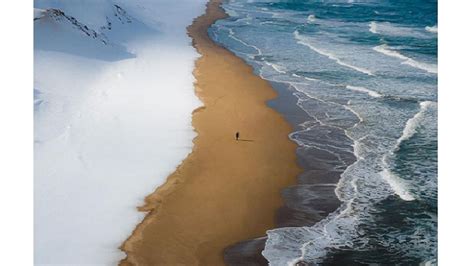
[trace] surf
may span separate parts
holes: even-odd
[[[377,98],[383,97],[382,96],[382,95],[376,91],[370,90],[364,87],[355,86],[347,85],[346,88],[353,91],[366,93],[367,94],[372,97]]]
[[[318,48],[308,42],[306,38],[300,35],[298,31],[294,31],[294,36],[298,43],[307,47],[321,55],[325,56],[334,61],[338,64],[352,69],[364,74],[371,76],[375,75],[368,69],[360,67],[355,66],[344,62],[335,55],[331,53]]]
[[[429,73],[436,74],[438,73],[437,66],[437,65],[420,62],[417,61],[402,54],[385,44],[383,44],[372,48],[374,50],[385,55],[396,58],[402,60],[401,64],[403,64],[411,66],[425,71]]]
[[[438,29],[437,25],[433,25],[435,26],[427,26],[426,25],[425,30],[432,33],[438,33]]]
[[[404,129],[403,130],[401,137],[397,140],[397,144],[396,149],[399,149],[399,147],[402,142],[407,140],[411,138],[415,134],[417,129],[422,123],[424,116],[428,109],[429,108],[435,105],[436,105],[436,103],[431,101],[425,101],[420,103],[420,111],[413,117],[407,121]]]
[[[390,157],[393,157],[395,152],[399,150],[401,143],[410,139],[416,134],[417,130],[422,124],[424,120],[424,117],[429,108],[435,106],[437,103],[430,101],[424,101],[419,104],[421,109],[411,118],[407,121],[400,137],[398,138],[394,147],[389,153],[385,154],[382,160],[382,164],[384,169],[379,173],[384,180],[388,183],[394,192],[396,194],[402,199],[406,201],[411,201],[416,199],[409,191],[409,182],[405,180],[390,170],[388,161]]]

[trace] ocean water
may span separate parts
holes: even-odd
[[[316,222],[277,228],[269,231],[263,255],[273,265],[290,265],[298,263],[312,265],[354,265],[371,263],[413,265],[422,263],[433,264],[437,262],[437,14],[437,1],[406,0],[392,1],[384,0],[350,1],[297,1],[229,0],[222,5],[230,17],[217,21],[209,30],[209,35],[217,42],[227,48],[253,66],[255,73],[274,83],[286,84],[289,92],[297,98],[297,106],[309,116],[299,122],[290,138],[299,145],[297,152],[301,163],[308,174],[315,171],[337,174],[339,178],[324,185],[332,186],[341,205]],[[315,215],[307,209],[316,208],[318,201],[310,201],[318,196],[310,190],[317,182],[311,182],[312,175],[300,176],[301,200],[292,203],[292,208],[308,216]]]

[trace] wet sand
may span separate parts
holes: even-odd
[[[225,14],[219,6],[221,0],[210,0],[206,14],[196,19],[188,29],[190,35],[193,39],[193,44],[202,56],[196,61],[194,73],[196,79],[195,90],[204,105],[193,113],[193,125],[198,134],[194,141],[193,150],[172,175],[169,176],[167,182],[146,198],[145,203],[140,210],[148,213],[143,221],[121,247],[128,257],[122,261],[122,265],[224,265],[223,253],[224,249],[240,241],[264,236],[266,231],[277,226],[275,220],[277,211],[283,204],[280,192],[283,188],[295,184],[297,175],[301,172],[296,163],[296,144],[289,140],[288,135],[292,129],[282,116],[266,105],[267,101],[278,96],[270,84],[254,74],[252,68],[230,52],[212,42],[207,35],[207,28],[218,19],[224,18]],[[240,132],[241,141],[233,139],[236,131]]]

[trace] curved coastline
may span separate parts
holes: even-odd
[[[291,125],[278,113],[265,103],[269,100],[275,98],[277,94],[268,82],[253,73],[252,67],[226,49],[214,43],[208,36],[207,30],[215,21],[227,17],[220,5],[222,0],[210,0],[207,5],[206,13],[195,19],[192,25],[188,27],[188,32],[193,41],[193,45],[201,56],[195,63],[195,93],[205,105],[193,111],[192,123],[198,135],[194,140],[194,149],[163,185],[145,199],[145,204],[138,210],[149,213],[120,248],[128,255],[120,265],[160,265],[181,264],[224,265],[224,249],[242,240],[265,236],[266,231],[278,226],[275,220],[275,213],[284,204],[279,191],[296,183],[296,177],[301,171],[296,162],[296,144],[287,137],[292,131]],[[240,131],[242,140],[237,142],[233,138],[235,131]]]
[[[242,240],[226,248],[224,254],[226,265],[268,265],[270,257],[267,249],[268,245],[282,248],[275,253],[280,255],[287,246],[283,243],[275,243],[274,238],[270,240],[270,233],[280,230],[313,226],[335,212],[343,203],[337,194],[338,187],[343,174],[349,166],[357,161],[355,150],[357,143],[347,135],[344,129],[325,125],[318,122],[316,118],[300,104],[301,97],[296,95],[299,90],[290,82],[266,77],[256,65],[237,52],[236,56],[240,57],[255,68],[255,72],[260,72],[260,77],[268,81],[274,90],[278,93],[278,97],[267,102],[268,105],[282,115],[292,125],[291,140],[298,144],[296,152],[298,164],[303,170],[297,177],[296,183],[282,189],[283,204],[276,212],[276,226],[266,232],[266,236]],[[336,145],[340,150],[328,151],[305,145],[308,137],[313,141],[323,145]],[[215,41],[227,48],[234,54],[234,48],[224,42],[221,43],[216,35],[211,34],[210,36],[216,36]],[[294,262],[306,263],[302,258]],[[244,45],[254,47],[252,44],[244,43]],[[261,56],[261,49],[255,48]],[[277,72],[282,73],[272,65],[271,66]],[[292,239],[286,239],[290,244]],[[232,32],[232,28],[225,28]],[[301,137],[306,141],[301,141]]]

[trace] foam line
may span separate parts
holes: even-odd
[[[379,33],[377,31],[377,26],[376,22],[373,21],[369,23],[369,31],[375,34]]]
[[[283,74],[287,73],[283,70],[283,67],[266,61],[264,61],[264,63],[271,67],[273,69],[277,72]]]
[[[384,169],[380,174],[382,177],[389,185],[398,196],[402,199],[406,201],[411,201],[415,200],[414,196],[408,191],[407,187],[407,183],[397,175],[387,169]]]
[[[423,119],[423,117],[425,113],[429,107],[435,105],[436,103],[429,101],[425,101],[420,103],[420,111],[413,117],[407,121],[405,127],[401,136],[397,141],[397,148],[398,150],[400,143],[404,141],[409,139],[415,134],[417,129],[420,125]]]
[[[356,86],[347,85],[346,88],[353,91],[361,92],[366,93],[370,96],[376,98],[382,97],[382,95],[377,92],[371,90],[364,87],[360,87]]]
[[[229,32],[229,37],[239,42],[248,47],[255,49],[257,51],[257,55],[262,55],[262,54],[261,50],[257,47],[253,45],[249,44],[246,42],[236,37],[234,31],[231,29],[227,29]]]
[[[373,50],[391,57],[397,58],[403,60],[402,63],[419,69],[424,70],[429,73],[437,74],[437,65],[419,62],[413,59],[403,55],[400,53],[391,49],[388,45],[384,44],[374,47]]]
[[[327,57],[332,60],[333,60],[338,64],[352,69],[365,74],[368,75],[372,76],[374,75],[370,70],[360,67],[355,66],[342,61],[333,54],[330,53],[326,51],[324,51],[314,46],[307,42],[305,38],[300,35],[298,31],[295,31],[294,34],[295,38],[299,44],[303,45],[318,53]]]
[[[384,170],[379,173],[382,177],[389,185],[396,194],[402,199],[406,201],[411,201],[415,199],[413,195],[409,191],[407,182],[391,171],[389,169],[387,161],[388,157],[388,154],[392,154],[399,149],[401,143],[406,140],[410,139],[416,132],[417,128],[421,125],[424,115],[430,106],[437,104],[434,102],[429,101],[425,101],[420,103],[420,111],[407,121],[404,129],[401,136],[397,141],[396,145],[392,151],[384,156],[382,162]]]
[[[437,25],[433,25],[435,26],[427,26],[426,25],[425,30],[432,33],[438,33],[438,29]]]

